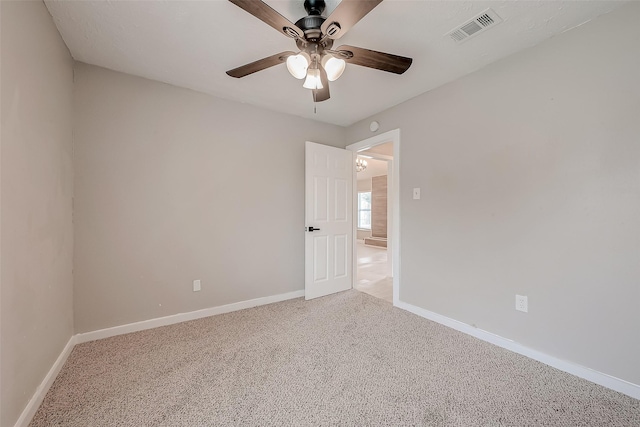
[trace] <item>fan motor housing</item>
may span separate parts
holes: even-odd
[[[304,31],[305,37],[308,40],[315,39],[319,39],[321,36],[321,28],[322,24],[326,19],[325,17],[318,15],[310,15],[300,19],[296,23],[297,27]]]

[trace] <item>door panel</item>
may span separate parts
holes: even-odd
[[[320,177],[314,176],[314,195],[313,193],[314,201],[314,211],[313,221],[318,222],[324,222],[328,220],[329,214],[329,202],[328,198],[329,192],[328,186],[329,180],[327,177]]]
[[[347,258],[348,252],[348,235],[336,235],[334,239],[335,255],[335,278],[341,278],[347,276],[347,271],[348,262]]]
[[[335,215],[334,217],[336,221],[347,221],[348,217],[347,204],[347,191],[348,185],[346,180],[340,179],[335,179]]]
[[[313,242],[313,277],[314,283],[319,283],[328,280],[328,269],[329,265],[328,261],[329,253],[329,248],[327,236],[314,235],[316,236],[312,236]]]
[[[305,299],[311,299],[352,288],[353,218],[353,152],[343,149],[307,142],[306,146],[305,193],[306,202],[305,261]],[[309,226],[318,230],[309,231]]]

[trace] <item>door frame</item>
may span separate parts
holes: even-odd
[[[388,161],[389,168],[388,173],[391,177],[390,195],[392,200],[391,219],[391,232],[388,239],[388,246],[387,250],[391,250],[392,262],[393,288],[393,305],[397,306],[400,301],[399,297],[401,280],[400,274],[401,270],[400,265],[400,172],[400,129],[398,128],[360,141],[346,146],[346,149],[354,152],[354,159],[358,152],[388,142],[393,142],[393,158]],[[357,279],[357,254],[356,250],[357,228],[357,216],[353,214],[353,252],[352,256],[353,260],[352,287],[355,288],[355,282]],[[357,174],[354,167],[353,176],[353,189],[354,206],[357,206]]]

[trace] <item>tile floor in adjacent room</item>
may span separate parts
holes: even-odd
[[[355,289],[381,299],[392,302],[393,298],[393,291],[391,271],[391,266],[388,260],[388,253],[386,248],[381,248],[368,246],[361,242],[357,242],[357,259],[358,265]]]

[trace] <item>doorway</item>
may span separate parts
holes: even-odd
[[[363,171],[354,174],[354,213],[353,288],[371,295],[392,302],[395,306],[399,302],[400,286],[400,267],[399,251],[400,247],[399,222],[399,151],[400,137],[399,128],[350,145],[345,148],[354,152],[354,156],[368,163]]]
[[[388,162],[392,160],[393,148],[393,142],[388,142],[357,153],[356,186],[357,195],[354,214],[356,218],[356,276],[354,284],[355,289],[392,303],[392,285],[391,262],[387,249],[389,224],[388,223],[389,178],[388,173]]]

